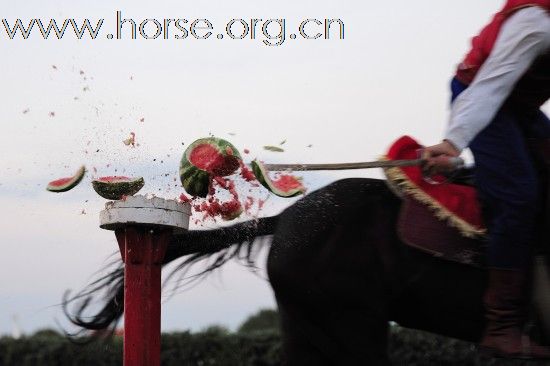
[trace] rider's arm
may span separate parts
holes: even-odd
[[[451,142],[458,151],[464,150],[475,136],[489,124],[512,91],[515,85],[532,64],[536,58],[549,50],[550,46],[550,17],[546,10],[539,7],[529,7],[519,11],[510,17],[504,24],[490,55],[481,68],[470,86],[456,98],[452,106],[449,124],[444,138]]]

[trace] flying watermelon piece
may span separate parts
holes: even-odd
[[[186,192],[192,196],[205,197],[208,195],[213,176],[214,177],[223,177],[233,174],[240,166],[241,157],[239,151],[230,143],[226,140],[214,137],[198,139],[190,145],[184,153],[180,163],[179,173],[182,184]]]
[[[92,181],[93,188],[101,197],[112,200],[117,200],[121,199],[125,196],[130,196],[135,194],[143,188],[145,182],[142,177],[135,178],[131,178],[123,176],[109,176],[107,177],[102,177]]]
[[[263,146],[264,150],[275,152],[284,152],[285,150],[279,147],[270,145]]]
[[[293,197],[305,193],[306,189],[303,185],[301,179],[289,174],[280,174],[276,179],[272,179],[269,175],[269,173],[265,166],[259,160],[253,160],[251,163],[252,170],[255,176],[260,183],[271,192],[276,195],[282,197]]]
[[[61,178],[50,182],[46,188],[48,191],[58,193],[65,192],[70,190],[77,186],[82,180],[86,172],[85,166],[83,166],[71,177]]]
[[[244,210],[241,204],[238,200],[235,199],[230,201],[222,203],[220,212],[221,216],[224,221],[231,221],[239,217],[244,211]]]

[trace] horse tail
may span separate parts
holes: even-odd
[[[248,221],[230,226],[211,230],[191,230],[175,236],[169,244],[163,263],[163,267],[182,257],[182,262],[176,265],[169,275],[166,281],[178,275],[178,288],[195,283],[234,258],[244,260],[247,266],[254,268],[257,251],[257,238],[274,234],[280,216],[272,216]],[[81,336],[95,330],[94,334],[111,334],[115,329],[124,311],[124,271],[122,261],[118,259],[105,267],[107,274],[103,275],[89,284],[84,289],[73,295],[67,291],[63,297],[62,308],[69,321],[81,329],[77,333],[67,334],[74,336]],[[190,276],[186,276],[193,265],[207,260],[207,266],[199,272]],[[104,305],[92,315],[86,315],[91,305],[98,301]]]

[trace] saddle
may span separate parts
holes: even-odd
[[[451,177],[443,177],[445,184],[434,185],[424,181],[419,167],[409,167],[405,168],[390,168],[385,170],[388,185],[403,201],[397,224],[397,232],[400,239],[407,245],[442,259],[480,268],[486,268],[486,253],[487,243],[486,230],[483,223],[481,206],[477,199],[473,177],[475,168],[462,169]],[[532,140],[529,145],[543,183],[545,201],[544,214],[540,218],[536,240],[541,246],[550,239],[550,214],[547,214],[547,207],[550,207],[550,196],[547,182],[550,170],[550,140]],[[408,159],[417,157],[417,149],[422,147],[407,135],[394,142],[385,159]]]

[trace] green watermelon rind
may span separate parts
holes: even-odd
[[[209,144],[215,148],[222,155],[227,158],[230,154],[227,154],[226,148],[230,148],[233,154],[231,156],[235,158],[236,161],[234,170],[230,172],[226,172],[221,175],[225,176],[233,174],[239,167],[238,161],[242,159],[238,150],[229,142],[223,139],[212,137],[202,138],[195,141],[185,150],[180,163],[179,173],[181,182],[186,192],[192,196],[205,197],[208,195],[213,173],[198,168],[191,163],[189,157],[195,147],[204,144]]]
[[[270,177],[266,168],[261,162],[257,160],[253,160],[251,163],[252,170],[257,180],[267,189],[272,193],[280,197],[289,198],[297,196],[305,193],[305,188],[301,187],[293,189],[287,192],[281,190],[275,187]]]
[[[74,176],[73,176],[72,180],[68,182],[62,186],[53,186],[51,181],[46,188],[46,190],[51,192],[58,193],[66,192],[72,189],[78,185],[82,180],[85,176],[86,170],[85,166],[81,166]]]
[[[99,180],[93,180],[92,185],[97,194],[106,199],[114,200],[118,200],[126,196],[131,196],[139,192],[143,187],[145,183],[143,177],[135,178],[125,181],[111,182],[107,182]]]

